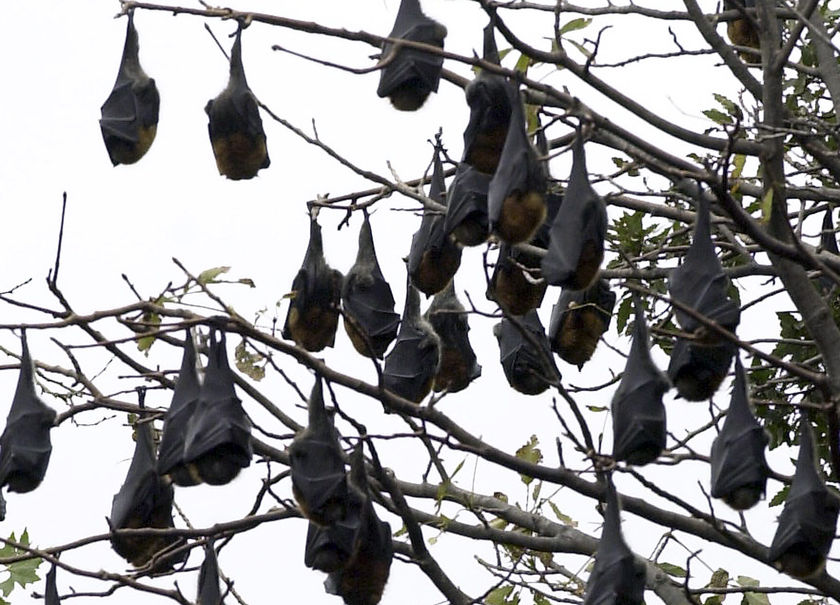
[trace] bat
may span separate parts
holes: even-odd
[[[642,605],[646,583],[646,569],[644,564],[636,558],[624,540],[621,529],[619,500],[611,479],[607,478],[606,483],[606,512],[599,546],[595,556],[594,564],[585,589],[584,605]]]
[[[430,324],[420,314],[420,304],[419,293],[415,287],[408,283],[402,320],[396,342],[391,350],[385,358],[382,373],[382,386],[405,399],[418,403],[431,391],[440,364],[441,352],[441,341]]]
[[[138,422],[134,424],[135,440],[135,450],[125,480],[113,500],[108,523],[111,530],[146,528],[174,528],[172,513],[174,490],[170,482],[158,475],[156,457],[151,422]],[[128,536],[112,534],[110,540],[113,550],[136,567],[141,567],[154,560],[157,554],[172,549],[181,540],[174,536]],[[154,572],[168,571],[176,563],[184,561],[188,555],[188,551],[184,550],[173,556],[162,556],[153,567]],[[140,406],[142,409],[145,392],[140,390]]]
[[[734,333],[740,318],[740,307],[727,296],[729,281],[715,252],[710,232],[709,200],[704,195],[695,195],[698,204],[692,242],[682,264],[671,271],[668,282],[670,296],[674,300],[690,308]],[[684,331],[694,334],[696,345],[717,345],[725,341],[715,332],[710,330],[695,318],[679,308],[674,308],[677,322]]]
[[[667,372],[679,395],[689,401],[702,401],[707,400],[716,392],[726,375],[737,348],[733,343],[725,342],[721,344],[709,346],[701,346],[678,336],[672,351]]]
[[[809,418],[803,416],[800,421],[800,447],[795,474],[770,547],[769,560],[784,573],[802,579],[809,578],[822,572],[835,534],[840,502],[835,494],[828,490],[818,470]]]
[[[60,600],[58,594],[56,582],[56,565],[53,563],[50,570],[47,574],[46,578],[45,593],[45,605],[60,605]]]
[[[361,490],[357,481],[348,481],[346,485],[346,491],[344,499],[344,516],[340,519],[334,519],[328,524],[322,525],[309,521],[304,558],[304,563],[308,567],[328,573],[336,572],[344,568],[358,549],[363,525],[369,523],[370,507],[367,493]],[[358,443],[351,457],[351,463],[359,456],[363,456],[361,452],[361,442]],[[361,465],[365,464],[362,458]]]
[[[638,466],[650,463],[658,457],[666,443],[666,411],[661,399],[671,386],[667,376],[657,368],[650,355],[648,333],[641,303],[634,295],[634,302],[636,318],[633,333],[633,341],[620,384],[613,397],[611,404],[613,424],[613,456],[615,460]]]
[[[756,49],[760,49],[760,39],[759,34],[750,19],[744,17],[727,22],[727,34],[732,44]],[[755,8],[755,0],[743,0],[737,3],[730,0],[724,0],[724,10],[734,10],[742,7],[746,9]],[[746,62],[755,62],[756,58],[751,53],[745,52],[739,52],[741,59]]]
[[[563,289],[557,302],[553,307],[549,325],[548,336],[552,351],[558,354],[563,360],[580,368],[592,357],[601,337],[609,327],[616,299],[615,293],[610,290],[608,281],[600,277],[585,290],[573,290]]]
[[[536,310],[531,309],[526,315],[515,318],[521,326],[521,330],[510,318],[505,318],[493,328],[500,350],[500,359],[506,379],[513,389],[528,395],[535,395],[541,393],[560,378],[560,373],[553,361],[548,341]],[[534,344],[524,335],[523,331],[539,344],[540,350],[535,349]]]
[[[441,363],[434,380],[433,388],[435,392],[445,391],[452,393],[463,390],[475,379],[481,375],[481,367],[471,346],[468,335],[469,327],[466,311],[455,293],[454,281],[450,281],[446,288],[436,295],[425,315],[435,332],[441,338]]]
[[[764,494],[769,470],[765,457],[765,450],[769,440],[768,435],[753,415],[749,405],[746,376],[740,359],[737,355],[735,361],[735,377],[731,399],[723,427],[712,444],[710,457],[711,477],[711,496],[717,498],[721,498],[731,507],[737,510],[746,510],[755,505]]]
[[[168,475],[173,483],[180,486],[189,486],[199,484],[200,480],[192,474],[184,463],[184,444],[189,421],[198,403],[200,388],[196,367],[197,357],[191,331],[187,330],[181,366],[170,405],[164,417],[163,429],[158,450],[157,469],[160,476]]]
[[[321,377],[317,375],[308,402],[308,425],[295,438],[289,447],[289,454],[293,494],[302,512],[310,521],[325,526],[345,518],[347,497],[346,474],[342,451],[339,446],[337,433],[332,418],[325,409]]]
[[[444,224],[444,231],[462,246],[479,246],[487,240],[489,233],[488,203],[487,198],[489,186],[492,176],[481,172],[471,165],[461,162],[457,168],[455,176],[447,194],[447,209]]]
[[[325,586],[327,592],[342,597],[346,605],[376,605],[380,602],[383,591],[388,579],[393,556],[393,547],[390,525],[377,517],[369,495],[361,443],[359,443],[351,459],[350,485],[359,493],[364,495],[364,511],[354,550],[345,567],[328,575]]]
[[[840,255],[833,222],[832,213],[832,209],[830,206],[826,211],[823,219],[821,237],[821,249],[832,254]],[[828,294],[835,285],[834,280],[824,275],[819,277],[818,282],[823,293]]]
[[[232,180],[250,179],[257,175],[258,171],[269,166],[270,162],[266,146],[266,138],[259,112],[257,99],[248,86],[241,57],[241,39],[242,27],[240,23],[231,52],[229,80],[225,89],[214,99],[207,102],[205,110],[208,116],[208,131],[217,167],[220,174]]]
[[[234,390],[234,378],[227,359],[225,331],[220,331],[219,342],[215,337],[215,329],[211,329],[208,358],[204,381],[200,388],[198,402],[187,426],[184,448],[184,460],[191,472],[203,482],[212,485],[224,485],[234,479],[242,468],[249,466],[252,454],[250,439],[251,425]]]
[[[219,578],[217,557],[212,542],[208,541],[205,545],[204,550],[204,559],[200,568],[199,573],[196,605],[222,605],[222,598],[219,586]]]
[[[488,210],[490,230],[507,244],[528,242],[545,220],[547,213],[545,197],[547,177],[543,164],[539,160],[535,149],[528,138],[522,102],[516,85],[507,83],[512,106],[509,125],[497,168],[488,186]]]
[[[366,212],[359,236],[359,246],[355,263],[344,278],[341,296],[344,313],[344,326],[351,341],[357,351],[362,355],[381,359],[385,351],[396,336],[400,319],[399,315],[394,312],[395,303],[391,288],[382,273],[377,259],[368,216]]]
[[[50,431],[56,418],[56,412],[42,401],[35,392],[34,365],[30,356],[25,330],[21,334],[22,348],[19,378],[4,430],[0,438],[0,486],[7,485],[8,491],[22,493],[34,490],[42,481],[46,472],[52,449],[50,438]]]
[[[283,338],[294,340],[296,344],[311,352],[315,352],[333,346],[338,323],[341,294],[342,274],[328,265],[324,257],[320,225],[313,215],[310,222],[310,237],[303,263],[292,283],[292,292],[290,305],[282,333]]]
[[[135,163],[145,155],[155,138],[159,115],[160,96],[154,80],[147,75],[140,65],[138,35],[133,22],[133,10],[129,10],[125,43],[116,81],[110,94],[101,107],[100,127],[107,152],[113,165]]]
[[[465,88],[466,101],[470,108],[470,117],[463,135],[464,141],[464,152],[462,161],[487,174],[493,174],[498,166],[511,118],[512,103],[510,88],[503,77],[483,71]],[[494,38],[494,18],[484,29],[483,54],[484,60],[498,65],[500,61]]]
[[[604,242],[607,225],[607,213],[603,199],[594,191],[588,179],[582,134],[579,130],[572,146],[573,159],[570,177],[563,201],[551,225],[547,251],[542,261],[543,276],[549,284],[572,290],[583,290],[590,286],[597,276],[604,254]]]
[[[513,315],[523,315],[532,309],[538,308],[541,304],[547,288],[547,284],[544,280],[536,278],[540,265],[540,257],[520,249],[512,247],[506,243],[502,243],[494,270],[491,277],[486,293],[486,299],[495,301],[506,313]]]
[[[418,49],[402,47],[387,41],[383,46],[381,63],[385,64],[381,71],[377,94],[381,98],[388,97],[394,108],[401,111],[415,111],[423,105],[431,92],[437,92],[443,61],[442,55],[427,53]],[[418,0],[401,0],[394,26],[388,37],[422,43],[443,48],[447,30],[443,25],[427,17],[422,11]]]
[[[428,296],[433,295],[445,288],[459,268],[461,260],[461,249],[444,230],[445,216],[425,208],[419,230],[413,235],[408,260],[409,275],[412,283],[416,288]],[[439,155],[441,150],[437,147],[435,151],[433,172],[429,194],[430,199],[445,205],[443,170]]]

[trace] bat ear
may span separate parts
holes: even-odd
[[[360,439],[355,446],[350,458],[350,473],[349,478],[352,484],[360,490],[364,494],[368,493],[367,473],[365,467],[363,440]]]

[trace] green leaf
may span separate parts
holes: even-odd
[[[518,597],[510,598],[515,586],[511,585],[506,585],[498,587],[489,593],[485,600],[485,605],[512,605],[518,602]]]
[[[39,581],[40,579],[36,571],[43,561],[39,556],[34,558],[18,561],[5,566],[5,570],[10,576],[0,584],[0,593],[2,593],[3,597],[7,597],[18,584],[22,589],[28,585]],[[0,551],[0,557],[10,557],[29,554],[26,551],[18,549],[7,543]],[[16,540],[14,532],[7,538],[12,542],[17,542],[25,546],[29,546],[29,538],[27,530],[24,530],[19,540]]]
[[[564,34],[574,31],[580,30],[585,28],[592,22],[592,18],[576,18],[566,23],[560,28],[559,32],[561,36]]]
[[[739,586],[746,587],[756,587],[760,585],[759,581],[753,578],[746,576],[737,576],[736,581]]]
[[[138,350],[148,356],[150,349],[157,337],[153,335],[149,335],[138,339],[137,344]],[[144,313],[142,320],[147,327],[147,329],[152,329],[153,326],[159,326],[161,323],[161,316],[155,313]]]
[[[710,109],[702,111],[705,116],[714,122],[721,125],[728,125],[733,123],[732,118],[728,115],[716,109]]]
[[[587,405],[587,409],[593,412],[598,412],[598,413],[607,411],[609,409],[605,406]]]
[[[561,512],[560,510],[553,502],[549,501],[549,504],[556,517],[563,523],[572,527],[577,527],[579,524],[567,515]]]
[[[770,605],[769,599],[767,595],[763,593],[750,592],[746,592],[744,595],[743,601],[747,605]]]
[[[550,605],[550,601],[543,595],[541,594],[534,594],[534,605]]]
[[[770,219],[772,209],[773,201],[773,189],[769,188],[763,197],[761,205],[762,219],[763,223],[768,223]]]
[[[664,562],[662,563],[658,563],[658,565],[664,572],[673,577],[683,578],[687,576],[686,570],[676,565],[669,563]]]
[[[774,507],[778,506],[782,504],[787,500],[787,496],[789,491],[789,485],[788,484],[772,497],[768,503],[768,507]]]
[[[228,272],[231,267],[229,266],[221,266],[219,267],[211,268],[201,272],[197,278],[197,282],[202,285],[206,285],[213,282],[221,275]]]
[[[520,72],[525,76],[531,64],[531,59],[527,54],[522,53],[514,66],[514,70]]]
[[[256,381],[262,380],[265,376],[265,370],[264,359],[262,355],[248,351],[246,347],[246,343],[243,338],[235,349],[235,364],[238,370]]]
[[[539,443],[538,439],[536,435],[532,435],[527,443],[525,444],[516,451],[516,457],[533,464],[539,464],[543,458],[541,451],[538,447]],[[525,475],[521,475],[521,479],[527,486],[534,479]]]

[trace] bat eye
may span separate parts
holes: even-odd
[[[292,457],[297,460],[305,460],[307,456],[305,451],[298,449],[292,453]]]

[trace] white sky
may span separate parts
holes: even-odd
[[[264,116],[271,166],[252,181],[229,182],[218,175],[208,141],[204,105],[226,85],[228,67],[199,18],[137,11],[141,64],[156,81],[162,98],[157,139],[146,157],[133,166],[111,167],[98,128],[99,108],[113,85],[123,44],[126,20],[113,20],[119,3],[48,0],[4,5],[5,30],[0,45],[7,85],[0,99],[0,257],[5,259],[0,291],[33,277],[17,298],[54,307],[42,280],[53,265],[62,191],[69,197],[59,284],[80,313],[134,301],[120,274],[126,273],[144,297],[184,278],[170,259],[177,256],[193,273],[219,265],[232,265],[231,278],[251,277],[258,287],[219,290],[247,318],[263,307],[271,311],[290,287],[304,253],[308,234],[305,202],[320,194],[340,194],[372,187]],[[356,67],[370,66],[371,47],[254,24],[243,35],[243,58],[251,89],[274,111],[309,133],[314,118],[321,138],[360,167],[390,176],[386,161],[403,180],[418,177],[432,157],[429,140],[441,125],[451,157],[459,158],[468,112],[461,90],[445,82],[419,113],[402,114],[374,95],[379,74],[354,76],[270,50],[273,43]],[[34,545],[56,545],[106,530],[105,518],[126,471],[133,447],[123,414],[77,416],[82,428],[66,423],[53,432],[54,456],[44,485],[28,495],[10,495],[2,535],[28,527]],[[550,396],[528,398],[514,393],[503,380],[489,320],[475,317],[471,336],[485,373],[473,387],[442,402],[442,410],[496,446],[514,450],[538,433],[547,464],[557,464],[553,440],[561,431],[550,410]],[[323,574],[303,567],[304,520],[271,524],[236,538],[220,555],[220,565],[249,605],[306,599],[310,604],[341,602],[322,591]],[[606,72],[605,79],[644,100],[646,106],[698,131],[710,125],[699,111],[713,106],[712,91],[733,94],[738,88],[706,59],[697,59],[670,73],[663,61]],[[236,7],[384,34],[390,30],[398,3],[394,0],[274,2],[253,0]],[[265,466],[255,464],[230,486],[177,489],[176,498],[196,527],[238,518],[248,510]],[[419,218],[385,209],[416,207],[396,195],[373,214],[372,223],[380,261],[402,309],[405,256]],[[447,50],[468,54],[479,47],[485,19],[475,3],[452,0],[425,1],[424,9],[448,27]],[[475,545],[443,536],[432,550],[456,583],[473,595],[490,585],[489,577],[472,563]],[[437,603],[441,596],[415,567],[396,562],[382,603]],[[624,23],[604,33],[601,52],[618,58],[644,47],[674,50],[666,27],[633,31]],[[469,458],[458,476],[460,486],[490,493],[501,489],[519,503],[527,497],[516,477]],[[344,213],[321,212],[328,261],[345,272],[355,257],[358,217],[339,233],[334,230]],[[466,250],[456,282],[461,299],[465,288],[482,310],[494,310],[485,300],[480,249]],[[338,391],[339,401],[376,431],[405,430],[394,418],[381,418],[381,405]],[[385,464],[415,472],[406,478],[417,481],[424,464],[422,450],[398,441],[379,445]],[[125,563],[104,543],[65,554],[66,561],[93,569],[125,570]],[[323,355],[339,369],[374,381],[372,366],[353,352],[340,329],[336,348]],[[576,385],[597,384],[617,356],[602,346],[584,373],[558,361],[566,381]],[[619,122],[626,114],[563,72],[545,76]],[[589,533],[599,532],[592,503],[562,491],[555,502]],[[649,556],[663,530],[625,517],[629,543],[638,553]],[[683,490],[688,500],[702,498],[694,476],[670,467],[650,470],[666,487]],[[293,391],[281,381],[269,379],[259,387],[302,423],[306,417]],[[42,334],[29,335],[34,357],[67,365],[59,349]],[[677,433],[705,406],[670,401],[667,410]],[[520,26],[530,43],[546,48],[552,17]],[[758,538],[769,544],[774,513],[758,512],[746,515]],[[177,369],[178,354],[158,342],[147,363]],[[59,572],[59,590],[98,590],[105,586]],[[162,602],[166,600],[124,589],[110,600],[124,604]],[[768,568],[739,562],[730,571],[775,580]],[[307,393],[312,381],[298,365],[278,359]],[[590,170],[607,169],[613,154],[590,150]],[[211,19],[210,25],[226,46],[235,24]],[[545,326],[560,289],[551,288],[540,311]],[[10,403],[17,372],[3,372],[0,384]],[[567,177],[568,163],[564,155],[551,166],[554,177]],[[4,305],[0,321],[7,325],[25,316]],[[111,390],[131,388],[137,381],[118,381],[122,368],[111,377]],[[676,547],[665,560],[682,565],[688,553]],[[178,581],[185,594],[194,597],[194,576]],[[19,588],[11,597],[13,603],[35,603]],[[603,413],[605,450],[610,448],[609,417]],[[257,421],[266,420],[251,400],[244,404]],[[675,155],[687,148],[659,135]],[[17,352],[17,340],[3,333],[0,342]],[[167,406],[169,397],[152,395],[148,405]],[[455,454],[445,459],[450,471],[465,457]],[[684,32],[686,46],[699,46],[697,35]],[[448,62],[445,67],[468,76],[466,67]],[[627,348],[616,336],[614,323],[607,340]],[[103,602],[92,598],[76,598],[78,605]],[[572,558],[565,564],[576,570],[584,560]],[[707,562],[715,568],[721,561],[710,553]],[[481,557],[492,561],[492,551],[483,547]],[[62,402],[45,397],[51,405],[62,411]],[[287,481],[277,491],[290,497]],[[593,403],[608,405],[609,393]],[[575,38],[595,37],[588,29]]]

